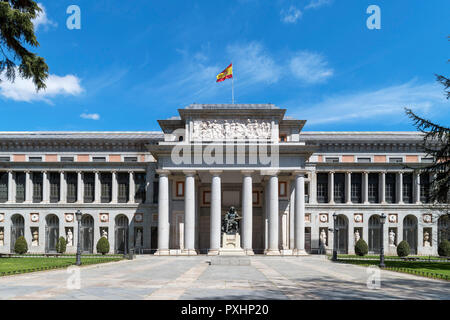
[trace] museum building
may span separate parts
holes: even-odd
[[[54,253],[59,236],[68,241],[67,252],[75,252],[79,233],[82,252],[95,254],[97,241],[102,237],[108,238],[111,253],[125,253],[132,249],[137,253],[163,255],[227,254],[235,249],[238,254],[297,255],[330,251],[335,243],[339,253],[354,253],[354,245],[358,239],[365,239],[371,253],[379,253],[382,240],[387,254],[395,254],[398,243],[404,239],[410,244],[412,254],[437,255],[437,243],[448,237],[448,220],[440,209],[442,205],[429,203],[430,176],[418,170],[433,161],[422,151],[423,137],[420,132],[317,132],[303,131],[306,121],[285,116],[286,111],[271,104],[194,104],[178,110],[179,115],[159,122],[162,132],[0,132],[0,253],[12,253],[18,236],[25,236],[30,253]],[[223,220],[231,206],[238,212],[238,243],[230,243],[223,229]],[[79,209],[82,213],[81,223],[77,222],[75,214]],[[379,219],[383,213],[386,217],[385,224]]]

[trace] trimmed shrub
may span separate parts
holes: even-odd
[[[28,250],[28,246],[26,241],[24,237],[22,236],[18,238],[17,239],[15,243],[14,249],[15,253],[21,254],[25,254]]]
[[[102,237],[98,240],[96,248],[98,253],[100,253],[103,255],[104,255],[109,252],[110,248],[110,246],[109,242],[106,237]]]
[[[450,241],[446,240],[444,240],[440,242],[438,248],[438,252],[439,256],[448,257],[450,256]]]
[[[397,255],[400,257],[405,257],[409,255],[410,253],[410,247],[407,241],[404,240],[400,242],[397,247]]]
[[[362,239],[359,239],[355,245],[355,253],[359,256],[365,256],[368,252],[368,246],[366,242],[361,238]]]
[[[64,254],[66,251],[66,241],[64,237],[60,237],[57,242],[56,247],[56,251],[61,254]]]

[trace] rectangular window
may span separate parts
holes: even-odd
[[[357,158],[357,162],[360,163],[369,163],[371,162],[371,158],[367,157],[360,157],[362,158]]]
[[[385,193],[385,198],[387,203],[395,203],[396,201],[396,175],[393,173],[388,173],[386,174]]]
[[[74,162],[74,157],[70,157],[64,156],[65,157],[61,157],[60,160],[62,162]]]
[[[402,188],[403,188],[402,192],[403,200],[404,203],[412,203],[413,201],[413,196],[412,198],[413,190],[412,173],[404,173],[403,176],[403,183]]]
[[[25,196],[26,190],[25,186],[26,174],[23,172],[17,172],[15,173],[16,191],[16,201],[17,203],[21,203],[25,201]]]
[[[83,174],[84,188],[84,202],[87,203],[93,203],[95,199],[95,173],[91,172],[87,172]]]
[[[0,172],[0,202],[4,202],[3,203],[8,201],[8,172]]]
[[[39,172],[33,172],[32,174],[33,194],[33,203],[38,203],[42,202],[43,198],[43,174]]]
[[[101,203],[110,203],[112,199],[112,173],[100,173],[101,191]]]
[[[429,203],[430,201],[430,181],[429,174],[427,173],[423,173],[421,174],[420,175],[420,201],[423,203]]]
[[[396,157],[394,158],[389,158],[389,163],[401,163],[403,162],[403,158]]]
[[[10,161],[10,157],[0,156],[0,162],[9,162]]]
[[[127,173],[118,173],[118,202],[120,203],[124,203],[128,202],[129,198],[129,174]]]
[[[279,142],[287,142],[287,134],[280,134],[279,137]]]
[[[42,162],[42,157],[29,157],[29,162]]]
[[[344,203],[345,201],[345,174],[343,173],[335,173],[334,176],[334,199],[335,203]]]
[[[425,158],[421,158],[421,162],[424,163],[433,163],[434,159],[433,158],[429,158],[423,157]]]
[[[328,174],[326,173],[318,173],[317,176],[317,199],[318,203],[327,203],[328,201]]]
[[[376,173],[369,173],[368,176],[368,199],[369,203],[378,203],[379,201],[378,193],[379,189],[379,175]]]
[[[138,160],[138,158],[136,157],[124,157],[124,162],[137,162]]]
[[[183,181],[177,181],[176,184],[176,197],[184,197],[185,187],[185,185]]]
[[[280,182],[279,183],[279,197],[286,197],[287,195],[287,183],[286,181],[282,181]]]
[[[60,199],[60,174],[56,172],[51,172],[50,174],[49,172],[50,192],[50,202],[53,203],[57,203]]]
[[[144,203],[146,199],[146,173],[140,172],[136,172],[135,175],[135,202],[142,203]]]
[[[362,174],[360,173],[351,173],[351,199],[352,203],[361,203],[362,201]]]
[[[327,157],[326,160],[327,163],[337,163],[339,162],[339,158],[337,157]]]
[[[74,203],[77,201],[77,197],[78,177],[76,172],[68,172],[67,174],[66,172],[67,186],[67,202],[70,203]]]
[[[94,162],[106,162],[106,157],[93,157],[92,160]]]

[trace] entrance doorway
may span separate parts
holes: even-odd
[[[336,246],[338,255],[339,254],[347,254],[348,252],[348,223],[347,218],[343,215],[339,215],[336,219],[336,233],[337,231],[336,238],[337,242]]]
[[[403,240],[407,241],[410,247],[411,253],[412,254],[417,254],[417,238],[418,234],[417,230],[418,228],[417,223],[417,219],[415,216],[409,215],[404,218],[403,223]]]
[[[81,222],[81,247],[82,253],[93,253],[94,231],[94,220],[92,216],[85,214],[87,215],[83,215]]]
[[[369,245],[368,243],[370,253],[376,253],[376,254],[380,253],[381,247],[381,236],[382,226],[380,221],[380,217],[377,215],[372,215],[369,220]]]
[[[46,218],[46,247],[45,249],[47,253],[56,253],[57,249],[56,247],[59,236],[59,218],[55,215],[51,214],[53,215],[48,215]]]
[[[128,251],[128,219],[125,215],[121,215],[117,217],[116,216],[115,237],[115,247],[116,245],[115,252],[118,254],[126,254]]]

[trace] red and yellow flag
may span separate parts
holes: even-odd
[[[219,74],[217,76],[217,81],[215,82],[221,82],[229,78],[231,78],[233,77],[232,62],[228,67]]]

